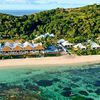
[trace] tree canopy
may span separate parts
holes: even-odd
[[[29,40],[33,39],[37,36],[43,34],[47,33],[45,32],[54,33],[55,35],[55,40],[62,38],[66,39],[72,42],[83,42],[87,40],[88,39],[96,40],[99,36],[100,38],[100,5],[95,4],[93,5],[89,5],[84,7],[67,9],[61,8],[54,9],[37,13],[30,15],[26,15],[17,17],[15,16],[4,14],[0,14],[0,39],[25,39]]]

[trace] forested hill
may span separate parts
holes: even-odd
[[[70,41],[77,42],[85,41],[88,39],[92,39],[96,40],[99,36],[100,38],[100,5],[94,4],[95,5],[91,5],[83,7],[78,8],[68,9],[59,8],[46,11],[45,11],[27,16],[26,15],[18,17],[17,17],[10,15],[4,14],[0,14],[0,39],[26,39],[28,40],[33,39],[37,36],[41,34],[43,34],[47,32],[54,33],[55,35],[55,39],[64,38]]]

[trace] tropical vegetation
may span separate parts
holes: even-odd
[[[18,16],[14,16],[6,14],[0,14],[0,40],[9,39],[19,40],[20,39],[28,40],[32,40],[36,37],[47,32],[52,33],[56,34],[55,35],[54,39],[52,41],[54,42],[58,39],[64,38],[65,39],[71,42],[75,43],[80,42],[84,42],[88,39],[92,39],[94,41],[98,41],[96,40],[100,38],[100,5],[94,4],[95,5],[90,5],[78,8],[67,9],[61,8],[54,9],[37,13],[30,15]],[[46,39],[47,43],[51,43],[51,40],[52,39]]]

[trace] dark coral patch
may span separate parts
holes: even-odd
[[[42,87],[50,86],[54,83],[50,80],[40,80],[36,82],[39,86],[44,86]]]
[[[95,100],[92,98],[87,98],[84,100]]]
[[[73,77],[71,80],[74,82],[77,82],[81,80],[81,78],[79,77],[75,78],[77,77]]]
[[[92,90],[86,90],[91,93],[94,91]]]
[[[30,72],[26,72],[25,74],[30,75],[28,74],[32,74],[31,70]]]
[[[98,95],[100,95],[100,89],[98,89],[94,92]]]
[[[82,95],[88,96],[88,93],[85,91],[80,91],[78,92]]]
[[[29,80],[25,79],[27,80],[24,80],[25,83],[29,82]]]
[[[60,80],[61,79],[55,78],[51,81],[55,82],[59,82]]]
[[[56,92],[58,92],[58,89],[53,90]]]
[[[4,83],[0,83],[0,90],[4,89],[8,89],[8,84]]]
[[[76,96],[71,99],[73,100],[86,100],[86,98],[84,97],[78,96]]]
[[[94,85],[94,86],[98,86],[99,88],[100,84],[100,81],[99,80],[95,82]]]
[[[73,83],[72,82],[71,87],[75,88],[80,87],[76,84]]]
[[[71,88],[70,87],[66,87],[62,89],[66,91],[71,91]]]
[[[26,85],[26,89],[33,90],[34,91],[38,91],[39,89],[39,87],[35,85],[33,85],[29,83],[29,84]]]
[[[58,85],[58,88],[62,88],[62,86],[60,85]]]
[[[70,97],[72,94],[72,92],[70,91],[65,91],[60,94],[66,97]]]

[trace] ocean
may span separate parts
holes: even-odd
[[[60,66],[56,67],[48,67],[48,68],[44,66],[44,68],[40,67],[36,68],[37,67],[32,68],[30,65],[30,68],[18,68],[0,69],[0,100],[100,100],[100,64],[95,64],[93,65],[88,65],[70,66],[65,67]]]
[[[34,13],[36,13],[41,11],[43,10],[0,10],[0,13],[13,15],[16,16],[17,16],[30,15]]]

